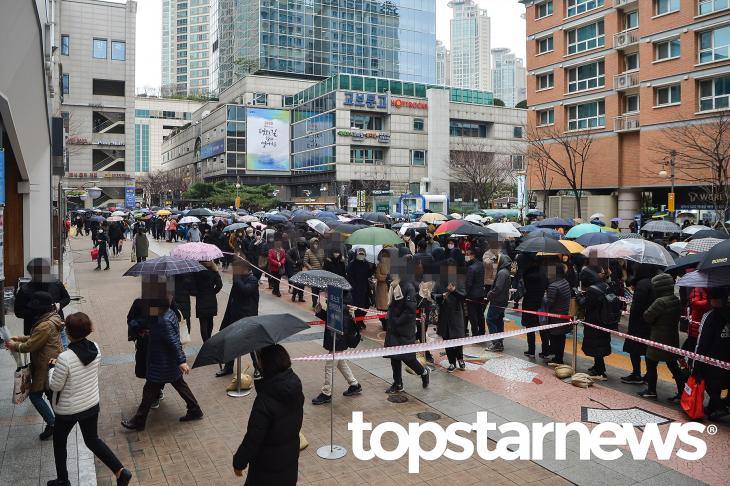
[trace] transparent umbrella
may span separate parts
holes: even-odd
[[[662,246],[651,241],[634,239],[624,239],[612,243],[605,248],[603,258],[620,258],[640,263],[651,264],[666,267],[674,264],[674,260],[670,253]]]

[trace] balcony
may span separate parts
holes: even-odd
[[[639,75],[639,71],[630,72],[619,74],[614,76],[614,89],[617,91],[625,91],[634,88],[638,88],[640,83]]]
[[[625,115],[614,117],[614,132],[618,133],[636,131],[640,130],[640,117],[638,113]]]
[[[619,49],[625,49],[631,46],[638,44],[639,38],[638,27],[630,29],[614,34],[614,48]]]
[[[638,3],[638,0],[613,0],[613,4],[615,8],[626,8],[634,5]]]

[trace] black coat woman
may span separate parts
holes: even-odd
[[[536,257],[523,254],[518,259],[518,264],[521,268],[524,264],[524,268],[521,270],[524,292],[521,306],[522,310],[539,311],[543,303],[544,295],[548,285],[547,276],[545,270]],[[539,318],[536,314],[524,313],[521,316],[522,325],[527,328],[535,327],[539,325]],[[534,359],[536,350],[535,341],[535,332],[527,333],[528,350],[523,354]],[[548,357],[548,344],[542,336],[541,331],[542,351],[538,356],[544,359]]]
[[[196,298],[196,316],[200,322],[201,337],[204,343],[212,336],[214,318],[217,314],[218,306],[216,294],[222,289],[222,280],[214,262],[210,261],[204,261],[200,263],[207,268],[195,273],[192,277],[194,284],[194,295]]]

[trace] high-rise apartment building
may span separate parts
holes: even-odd
[[[436,83],[435,36],[435,0],[423,0],[419,2],[403,2],[376,0],[290,0],[286,2],[271,2],[267,0],[211,0],[210,19],[211,84],[216,92],[223,91],[248,72],[297,77],[326,78],[338,73],[348,73],[426,83]]]
[[[492,73],[490,34],[491,30],[490,21],[486,10],[482,9],[472,0],[451,0],[448,4],[453,10],[453,16],[450,25],[451,86],[482,90],[492,90],[492,85],[491,79]]]
[[[592,145],[584,172],[583,186],[590,195],[617,195],[616,208],[624,226],[640,212],[642,199],[657,207],[668,204],[669,187],[675,187],[674,201],[676,210],[702,211],[712,207],[712,196],[701,188],[703,173],[695,173],[693,183],[687,179],[686,172],[694,170],[684,161],[685,172],[678,168],[674,178],[674,165],[683,163],[672,155],[677,136],[687,126],[705,127],[710,134],[719,116],[727,116],[730,103],[730,0],[522,0],[527,9],[527,50],[529,122],[535,134],[568,133],[590,138]],[[554,177],[553,190],[567,189],[566,181]],[[539,187],[539,177],[531,171],[530,186]],[[685,147],[676,146],[680,154]]]
[[[93,200],[87,199],[84,204],[97,206],[109,201],[124,201],[125,186],[133,179],[135,140],[134,135],[135,46],[137,2],[129,0],[125,3],[96,0],[61,0],[56,32],[60,55],[60,111],[64,121],[67,138],[66,184],[70,187],[96,185],[102,189],[101,196]]]
[[[450,51],[441,41],[437,41],[436,46],[436,83],[440,85],[450,85],[450,72],[451,68],[450,64]]]
[[[176,95],[205,95],[209,93],[209,28],[210,24],[209,13],[209,0],[162,0],[162,92],[163,96]]]
[[[493,89],[494,97],[501,100],[509,107],[513,107],[518,103],[526,99],[526,71],[521,58],[518,58],[507,48],[492,49],[492,55],[494,66],[492,77]]]

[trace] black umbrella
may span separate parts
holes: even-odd
[[[455,229],[451,234],[455,236],[465,236],[482,237],[498,239],[499,233],[489,228],[480,226],[469,222],[465,222],[464,224]]]
[[[364,225],[345,223],[335,224],[331,225],[327,222],[332,232],[349,235],[360,229],[366,228],[368,225]]]
[[[287,223],[288,221],[287,217],[283,215],[279,214],[275,214],[267,216],[266,215],[265,220],[270,224],[278,224]]]
[[[310,327],[310,326],[300,319],[290,314],[273,314],[248,317],[238,320],[216,334],[204,343],[196,357],[193,368],[208,365],[228,362],[269,345],[277,344],[286,338]]]
[[[385,224],[389,224],[391,221],[385,213],[375,212],[368,212],[361,215],[361,218],[367,221],[374,223]]]
[[[98,216],[92,216],[89,221],[103,223],[105,220],[106,219],[102,216]]]
[[[516,248],[516,251],[530,253],[537,253],[568,254],[571,252],[567,248],[556,240],[548,237],[535,237],[526,240]]]
[[[533,223],[536,227],[544,227],[553,228],[562,227],[566,228],[574,226],[571,222],[565,219],[561,218],[553,217],[554,218],[549,218]]]
[[[701,261],[697,268],[699,270],[708,270],[717,268],[730,267],[730,239],[727,239],[713,247],[705,254],[705,258]]]
[[[341,288],[345,290],[351,290],[352,288],[350,284],[345,278],[331,272],[323,270],[310,270],[299,272],[289,279],[289,283],[302,287],[306,286],[310,287],[323,289],[330,285]]]
[[[198,261],[187,259],[183,259],[170,256],[165,256],[153,259],[137,263],[124,273],[124,276],[159,275],[170,276],[180,274],[197,272],[206,269]]]
[[[369,226],[373,223],[362,218],[354,218],[347,222],[348,224],[359,225]]]
[[[213,216],[213,212],[208,209],[204,208],[198,208],[190,210],[186,214],[186,216],[205,217]]]
[[[316,219],[316,216],[312,212],[306,211],[297,211],[291,216],[291,221],[295,223],[304,223],[310,219]]]
[[[691,236],[688,240],[693,240],[707,238],[730,239],[730,234],[723,231],[715,230],[709,229],[711,230],[702,230],[698,231]]]
[[[690,268],[694,268],[706,257],[706,253],[696,253],[687,255],[679,258],[675,260],[675,264],[668,267],[664,270],[668,273],[683,273],[686,269]]]

